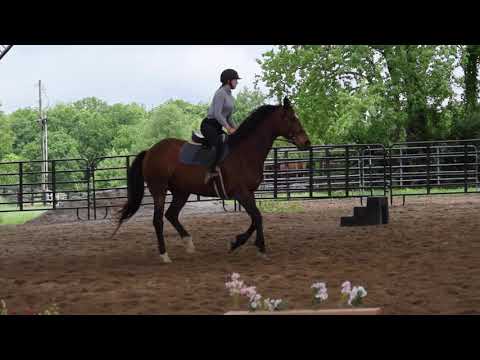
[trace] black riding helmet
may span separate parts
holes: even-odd
[[[224,84],[228,83],[228,81],[236,79],[241,79],[236,71],[232,69],[226,69],[221,73],[220,80],[222,84]]]

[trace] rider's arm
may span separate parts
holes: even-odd
[[[232,119],[232,114],[229,114],[227,117],[227,122],[229,126],[233,129],[237,128],[236,127]]]
[[[230,127],[228,123],[226,118],[223,116],[222,111],[225,100],[225,95],[221,92],[217,92],[214,97],[213,102],[214,110],[214,114],[215,118],[223,127],[228,128]]]

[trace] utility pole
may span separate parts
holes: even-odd
[[[40,79],[38,84],[39,90],[39,123],[41,127],[41,138],[42,164],[41,168],[42,174],[41,178],[42,185],[41,185],[43,201],[44,205],[46,205],[48,188],[47,181],[48,183],[48,137],[47,118],[42,111],[42,106],[41,81]]]

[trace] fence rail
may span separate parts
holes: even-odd
[[[403,204],[408,196],[479,192],[478,161],[480,139],[468,140],[394,144],[387,148],[380,144],[368,144],[318,145],[306,150],[299,150],[294,147],[280,147],[272,148],[265,161],[263,181],[255,194],[257,199],[288,200],[302,199],[359,198],[375,195],[389,196],[392,203],[395,197],[403,197]],[[0,212],[51,210],[76,210],[78,218],[82,209],[85,219],[98,219],[101,208],[107,213],[109,208],[121,206],[126,198],[127,171],[134,155],[100,157],[89,163],[86,159],[68,159],[48,160],[46,183],[41,182],[41,161],[21,161],[0,163]],[[147,188],[142,205],[154,205]],[[193,201],[211,201],[220,199],[197,196]],[[48,188],[45,192],[41,190],[43,184]],[[167,203],[171,199],[167,193]]]

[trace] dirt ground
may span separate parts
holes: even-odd
[[[369,293],[364,304],[383,307],[386,314],[480,314],[480,251],[479,232],[480,195],[407,199],[406,207],[401,206],[401,199],[396,200],[397,205],[390,208],[391,216],[389,225],[361,227],[339,227],[340,216],[351,215],[353,206],[359,206],[359,200],[327,200],[303,202],[304,212],[264,215],[265,234],[269,261],[257,257],[255,248],[248,243],[234,254],[227,254],[227,243],[237,234],[246,230],[251,222],[245,213],[182,215],[181,220],[193,237],[197,250],[196,254],[187,254],[173,228],[167,222],[165,231],[168,251],[174,263],[162,264],[158,255],[154,230],[150,217],[136,217],[124,225],[113,239],[108,238],[115,226],[107,221],[41,225],[29,224],[13,226],[0,226],[0,298],[6,301],[10,309],[22,312],[24,308],[42,309],[54,298],[62,314],[221,314],[232,309],[232,303],[224,286],[227,276],[232,272],[238,272],[249,285],[255,285],[262,295],[287,300],[291,309],[307,309],[311,307],[311,283],[325,280],[329,289],[329,304],[335,307],[339,297],[341,283],[346,280],[364,286]]]

